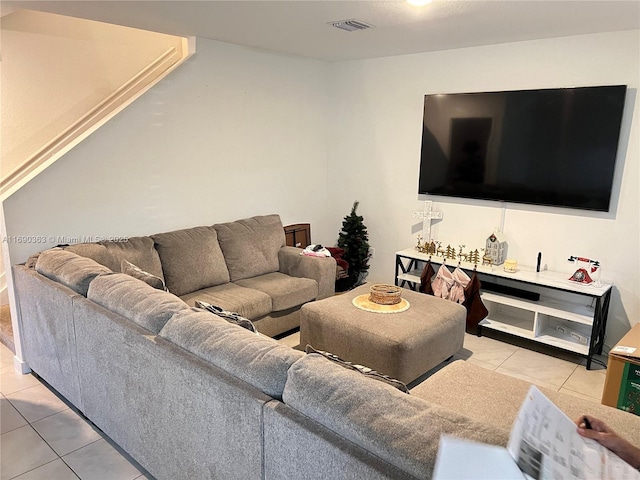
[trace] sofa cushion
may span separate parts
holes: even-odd
[[[52,248],[41,253],[38,257],[35,268],[37,272],[45,276],[70,288],[83,296],[87,296],[87,291],[91,282],[99,275],[113,272],[106,266],[100,264],[89,258],[81,256],[75,253],[58,248]]]
[[[165,291],[167,290],[164,281],[160,278],[150,273],[145,271],[128,261],[124,259],[122,259],[120,271],[137,279],[140,280],[157,289]]]
[[[264,216],[258,216],[233,222],[214,225],[228,268],[231,281],[236,281],[278,271],[279,267],[278,252],[281,247],[285,246],[285,236],[283,227],[279,216],[273,214]]]
[[[116,259],[118,267],[121,267],[122,260],[126,260],[147,272],[163,280],[164,280],[162,266],[159,255],[154,246],[154,241],[149,237],[145,236],[143,237],[131,237],[124,241],[104,241],[100,242],[112,256]]]
[[[169,291],[180,296],[208,287],[223,284],[229,282],[229,273],[218,240],[216,230],[212,227],[204,226],[158,234],[152,236],[162,264],[165,282]]]
[[[272,301],[272,310],[276,312],[286,310],[316,299],[318,294],[318,284],[315,280],[307,278],[293,277],[279,272],[275,272],[233,282],[238,285],[256,290],[262,291],[271,297]]]
[[[308,355],[291,365],[282,398],[286,404],[350,441],[362,447],[388,462],[410,473],[416,478],[431,478],[441,433],[491,444],[506,445],[510,432],[492,426],[484,422],[478,422],[439,406],[431,404],[412,395],[407,395],[394,388],[334,364],[317,355]]]
[[[195,300],[203,301],[223,308],[229,311],[235,312],[251,320],[256,320],[272,312],[272,300],[268,295],[260,291],[239,286],[232,283],[227,283],[220,285],[204,289],[181,296],[181,299],[185,301],[189,306],[195,306]]]
[[[122,273],[115,273],[110,275],[103,275],[99,277],[90,285],[87,298],[107,309],[123,316],[155,334],[157,334],[167,322],[175,313],[190,308],[183,301],[171,293],[159,290],[129,275]]]
[[[98,243],[79,243],[63,247],[64,250],[72,252],[84,257],[90,258],[98,263],[107,267],[115,272],[119,271],[120,263],[105,246]]]
[[[274,398],[281,399],[289,367],[304,354],[263,335],[257,335],[211,314],[194,308],[175,314],[161,331],[159,335],[190,352],[252,385]]]

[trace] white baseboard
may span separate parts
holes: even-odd
[[[17,372],[24,375],[31,373],[31,370],[27,363],[20,359],[16,356],[15,355],[13,359],[14,361],[14,367]]]

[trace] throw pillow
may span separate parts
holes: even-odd
[[[369,378],[385,383],[403,392],[408,394],[410,393],[408,387],[402,382],[386,375],[384,375],[367,367],[346,361],[331,353],[324,351],[314,349],[311,345],[306,345],[305,351],[308,355],[314,353],[322,356],[333,362],[338,364],[348,369],[356,371],[364,375]]]
[[[205,302],[199,301],[195,301],[195,306],[202,309],[206,310],[226,320],[231,323],[235,324],[248,330],[254,333],[258,333],[256,328],[254,324],[249,320],[247,318],[243,317],[236,313],[225,310],[220,307]]]
[[[121,262],[121,272],[129,275],[137,279],[142,281],[155,288],[160,290],[167,291],[166,285],[162,279],[145,271],[128,261],[123,259]]]

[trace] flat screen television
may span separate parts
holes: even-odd
[[[608,212],[610,202],[626,89],[625,85],[492,92],[425,95],[419,185],[419,194],[427,194],[573,208]]]

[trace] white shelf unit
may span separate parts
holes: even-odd
[[[587,370],[591,367],[592,354],[602,352],[612,285],[585,285],[569,281],[570,274],[550,271],[536,272],[531,269],[521,268],[515,273],[505,272],[501,266],[483,266],[449,260],[451,270],[459,265],[470,274],[475,268],[484,286],[480,295],[489,312],[488,316],[479,323],[478,336],[485,329],[495,330],[583,355],[587,358]],[[427,261],[432,261],[435,271],[444,258],[427,255],[410,248],[397,252],[395,284],[417,290],[420,284],[422,270]],[[504,288],[516,288],[520,292],[538,294],[540,299],[533,300],[499,292]]]

